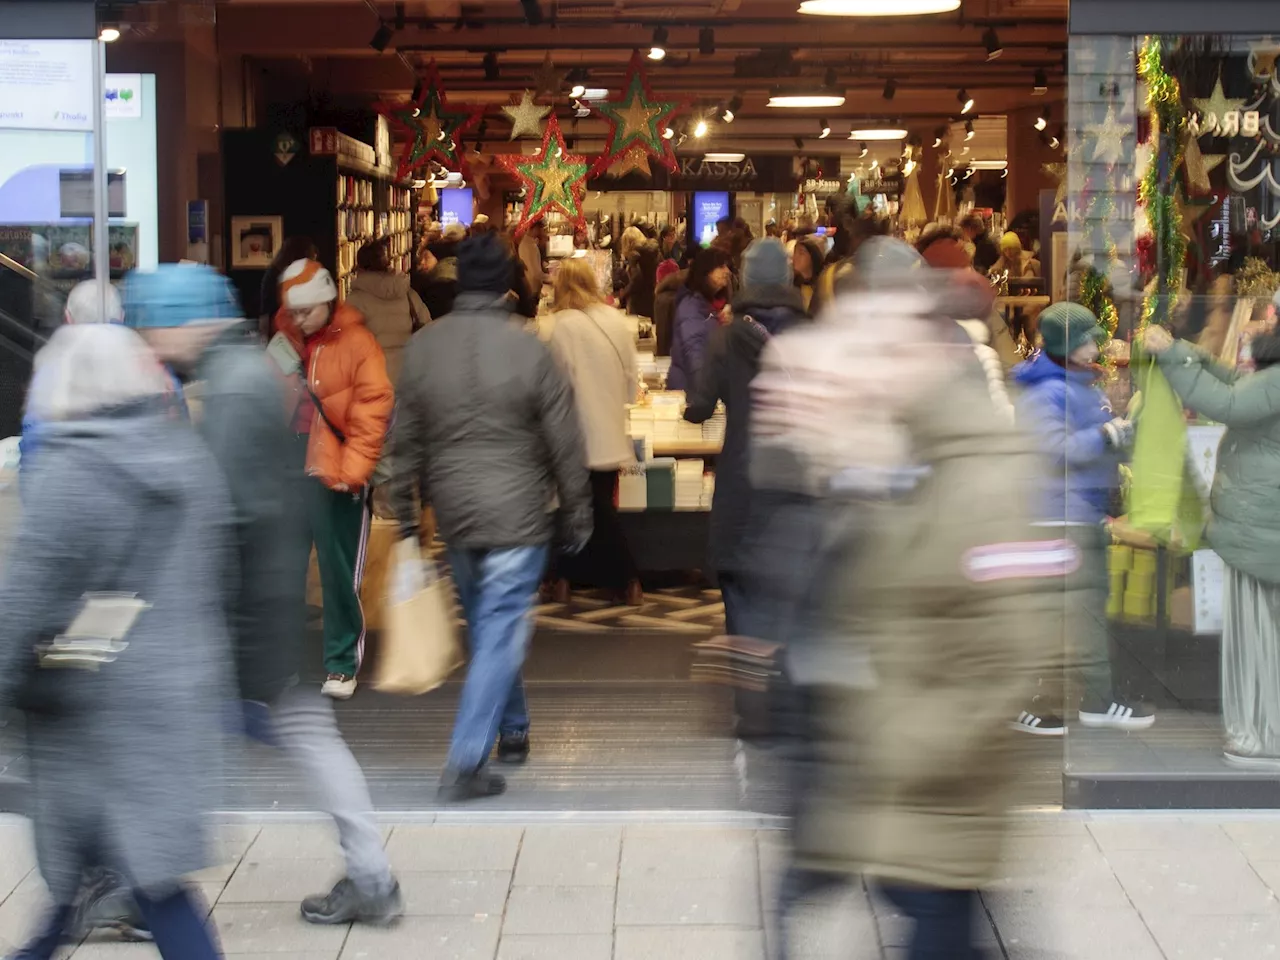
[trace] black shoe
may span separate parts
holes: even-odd
[[[472,773],[464,774],[447,771],[442,778],[437,795],[441,801],[453,803],[498,796],[505,792],[506,782],[502,776],[491,773],[482,766]]]
[[[301,902],[301,915],[309,924],[338,925],[356,922],[379,926],[388,926],[399,920],[404,911],[399,883],[394,881],[390,890],[383,895],[369,895],[361,892],[352,880],[344,877],[333,888],[328,894],[309,897]]]
[[[529,736],[527,731],[516,733],[500,735],[497,750],[497,758],[499,762],[509,764],[523,764],[528,758],[530,750]]]
[[[1155,723],[1155,709],[1141,702],[1123,703],[1101,698],[1088,698],[1080,705],[1079,716],[1081,724],[1086,727],[1128,731],[1147,729]]]
[[[1064,721],[1059,717],[1036,712],[1033,708],[1021,711],[1016,719],[1009,721],[1009,726],[1017,731],[1031,735],[1046,737],[1061,737],[1065,735],[1066,729]]]
[[[90,880],[77,904],[70,929],[75,939],[81,939],[96,930],[113,930],[124,940],[130,942],[151,942],[154,938],[129,887],[120,875],[108,870],[103,870]]]

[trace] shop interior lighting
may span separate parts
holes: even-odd
[[[771,95],[767,105],[774,108],[815,108],[838,107],[843,106],[846,98],[843,94],[829,90],[821,91],[815,90],[810,92],[778,90]]]
[[[973,139],[975,135],[975,129],[972,120],[970,120],[965,122],[965,142],[969,141]]]
[[[801,0],[798,13],[810,15],[856,17],[916,16],[950,12],[957,10],[961,5],[961,0]]]
[[[1001,57],[1004,51],[994,27],[988,27],[983,36],[983,44],[986,51],[988,62],[992,61]]]
[[[1038,96],[1044,96],[1048,91],[1048,83],[1046,71],[1042,68],[1038,68],[1034,73],[1033,86],[1033,95]]]
[[[877,158],[873,158],[870,165],[870,169],[874,171],[879,167],[879,161]]]
[[[585,68],[579,67],[570,70],[567,79],[572,85],[570,91],[570,95],[571,99],[581,98],[586,92],[586,85],[589,75]]]
[[[889,101],[893,100],[896,94],[897,86],[895,81],[891,78],[886,80],[882,95],[884,100]]]
[[[974,160],[969,163],[970,170],[1003,170],[1008,168],[1008,160]]]
[[[648,59],[655,61],[660,61],[666,58],[666,51],[665,46],[668,39],[668,32],[666,28],[659,26],[654,29],[651,48],[648,53]]]
[[[971,167],[965,171],[964,179],[968,179],[972,177],[974,171],[972,167]]]
[[[704,56],[709,56],[715,54],[715,38],[714,29],[710,27],[702,27],[699,32],[699,53]]]
[[[904,176],[910,176],[916,168],[917,164],[914,159],[907,159],[902,168],[902,172]]]
[[[706,119],[700,117],[696,122],[692,132],[695,138],[702,138],[707,135],[709,128]]]
[[[742,98],[738,95],[734,95],[730,100],[721,114],[721,118],[724,123],[732,123],[742,106]]]
[[[498,58],[496,52],[490,51],[484,55],[482,62],[485,81],[496,81],[499,77]]]
[[[955,167],[949,167],[947,171],[947,177],[949,178],[954,176],[955,172]]]
[[[943,144],[947,135],[947,131],[945,127],[940,127],[935,130],[933,146],[935,149],[940,148]]]
[[[575,118],[581,119],[590,116],[591,112],[591,108],[584,102],[580,100],[574,102],[574,106],[575,110],[574,114]]]
[[[675,130],[670,126],[668,126],[663,130],[662,135],[663,139],[667,140],[671,140],[675,135]]]
[[[960,113],[963,115],[969,113],[974,107],[975,103],[974,99],[970,97],[966,89],[962,88],[957,93],[957,100],[961,105]]]
[[[113,23],[103,23],[100,27],[98,39],[102,42],[109,43],[118,40],[121,34],[119,26]]]
[[[521,6],[526,22],[530,25],[537,26],[543,22],[544,17],[539,0],[521,0]]]
[[[870,150],[865,143],[859,143],[859,159],[865,158]]]
[[[908,135],[908,130],[900,128],[884,127],[880,128],[863,128],[851,130],[850,139],[861,141],[887,141],[904,140]]]
[[[831,127],[829,121],[824,118],[819,121],[819,127],[820,131],[818,139],[827,139],[831,134]]]
[[[1006,179],[1008,176],[1008,169],[1006,166],[1001,172],[1001,179]]]
[[[1038,131],[1044,132],[1048,126],[1050,112],[1050,108],[1047,106],[1042,108],[1034,123],[1034,128]]]
[[[393,36],[393,31],[385,22],[381,22],[378,27],[375,33],[369,42],[369,46],[377,52],[380,53],[384,52],[390,43]]]
[[[723,152],[715,152],[704,154],[703,160],[709,162],[737,163],[745,160],[745,153]]]

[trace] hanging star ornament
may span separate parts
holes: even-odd
[[[524,207],[516,229],[517,235],[522,235],[534,222],[545,219],[549,212],[559,212],[577,228],[586,225],[582,207],[586,189],[586,179],[591,165],[586,155],[569,153],[557,119],[553,114],[546,123],[540,150],[532,156],[516,155],[502,155],[495,158],[498,164],[518,179],[525,191]]]
[[[1086,135],[1094,139],[1092,159],[1113,165],[1121,161],[1125,155],[1125,140],[1134,134],[1134,127],[1117,122],[1115,110],[1109,107],[1103,122],[1099,124],[1089,124],[1085,126]]]
[[[637,50],[632,56],[623,88],[615,98],[591,104],[592,111],[609,123],[609,134],[605,148],[592,167],[592,176],[601,173],[623,158],[629,148],[638,147],[669,170],[674,171],[678,166],[671,141],[663,138],[662,133],[675,115],[688,107],[688,100],[666,101],[656,99],[649,85],[640,54]]]
[[[566,77],[566,73],[556,67],[549,53],[544,56],[542,64],[534,76],[534,85],[537,96],[554,99],[559,95]]]
[[[466,157],[469,169],[469,178],[475,189],[480,199],[485,200],[490,196],[490,186],[489,181],[494,163],[494,156],[473,148],[467,152]]]
[[[512,126],[510,141],[525,136],[540,137],[542,122],[552,110],[552,106],[542,106],[534,103],[534,93],[525,89],[518,103],[500,107],[501,111],[510,119]]]
[[[433,160],[452,170],[462,171],[464,163],[461,148],[461,138],[481,121],[485,108],[481,106],[461,105],[451,106],[443,89],[436,64],[432,61],[422,82],[418,99],[397,104],[377,103],[374,108],[387,118],[393,130],[405,140],[397,172],[397,179],[404,179]]]
[[[638,172],[647,177],[651,177],[650,156],[642,146],[632,146],[627,149],[617,161],[608,168],[607,174],[612,177],[620,178],[633,171]]]
[[[1220,124],[1222,118],[1228,114],[1238,112],[1247,101],[1243,99],[1226,98],[1224,91],[1220,70],[1211,97],[1207,98],[1193,98],[1193,102],[1202,117],[1213,116]]]

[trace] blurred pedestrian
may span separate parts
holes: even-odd
[[[671,363],[667,384],[669,389],[686,390],[692,387],[700,371],[711,334],[722,322],[723,303],[729,292],[731,277],[731,254],[714,246],[698,252],[688,272],[684,285],[676,293],[671,345]]]
[[[357,269],[345,301],[347,306],[356,310],[364,317],[366,328],[372,333],[383,353],[388,376],[393,384],[398,378],[402,352],[413,332],[431,321],[431,316],[421,298],[411,289],[409,275],[392,272],[386,241],[376,241],[363,245],[357,253]]]
[[[503,239],[487,233],[459,245],[459,296],[453,312],[416,334],[406,352],[394,438],[392,500],[404,537],[418,536],[417,490],[435,510],[469,630],[471,658],[440,788],[441,797],[456,801],[500,794],[506,781],[488,770],[487,761],[497,738],[499,761],[521,763],[529,754],[529,719],[521,672],[532,630],[529,614],[555,533],[547,508],[553,495],[559,498],[562,546],[580,552],[591,536],[591,507],[585,451],[571,387],[547,346],[512,320],[515,261]]]
[[[546,277],[544,266],[546,237],[544,223],[540,220],[530,225],[518,242],[517,254],[524,267],[526,289],[535,306],[540,300]],[[536,316],[536,308],[534,313],[525,312],[529,317]]]
[[[1016,233],[1011,231],[1004,234],[1000,242],[1000,257],[988,272],[994,276],[1007,275],[1010,280],[1034,279],[1040,277],[1040,264],[1032,252],[1023,249],[1022,241]]]
[[[626,604],[639,607],[644,599],[637,569],[618,518],[615,501],[620,466],[635,462],[634,450],[627,434],[627,404],[634,402],[638,384],[638,364],[634,333],[621,313],[603,302],[593,267],[584,259],[568,259],[561,264],[554,282],[554,326],[548,343],[569,378],[585,445],[592,495],[593,534],[586,548],[576,556],[560,558],[555,565],[554,599],[567,604],[572,582],[589,582],[615,590]]]
[[[307,898],[302,904],[302,917],[313,923],[391,922],[403,912],[399,888],[391,873],[364,776],[339,731],[331,701],[299,679],[305,623],[305,584],[310,551],[305,508],[311,481],[300,474],[295,460],[286,402],[297,402],[263,351],[252,325],[241,318],[230,281],[207,266],[163,264],[154,271],[132,273],[125,284],[131,319],[164,362],[201,386],[201,414],[195,424],[222,471],[232,501],[232,555],[236,566],[229,610],[238,688],[246,733],[283,750],[299,767],[325,813],[333,818],[346,860],[346,874],[328,895]]]
[[[795,241],[792,253],[793,275],[793,283],[800,292],[804,308],[808,310],[813,301],[816,285],[823,269],[825,254],[818,242],[808,237],[804,237]]]
[[[618,298],[625,312],[631,315],[653,319],[657,281],[657,270],[659,263],[659,249],[657,241],[645,240],[636,246],[628,267],[626,283]]]
[[[973,247],[971,258],[973,268],[985,276],[1000,258],[1000,250],[996,243],[992,240],[985,220],[979,214],[970,214],[961,220],[959,227],[966,242]]]
[[[224,594],[230,509],[217,466],[185,422],[171,416],[166,401],[171,381],[138,335],[118,325],[96,324],[60,328],[36,358],[36,376],[28,407],[45,425],[42,452],[25,491],[19,536],[0,586],[0,706],[16,705],[26,713],[38,863],[54,907],[40,934],[15,956],[20,960],[52,958],[73,916],[73,906],[87,870],[104,865],[125,878],[161,952],[168,960],[210,960],[220,955],[206,926],[207,907],[196,907],[180,878],[206,866],[206,820],[220,786],[221,724],[232,681]]]
[[[1126,460],[1133,436],[1133,424],[1113,412],[1099,382],[1104,371],[1098,366],[1099,344],[1107,336],[1092,313],[1080,304],[1065,302],[1049,306],[1040,317],[1041,352],[1014,370],[1014,380],[1021,388],[1016,401],[1018,425],[1036,439],[1047,462],[1036,487],[1040,495],[1035,518],[1044,529],[1053,529],[1076,546],[1081,563],[1065,582],[1067,640],[1071,665],[1083,678],[1084,688],[1077,700],[1079,721],[1086,726],[1133,730],[1151,727],[1156,717],[1152,707],[1124,698],[1114,687],[1106,614],[1109,581],[1106,552],[1110,539],[1104,524],[1120,484],[1120,464]],[[1041,678],[1040,691],[1009,720],[1020,731],[1041,736],[1063,736],[1065,697],[1059,670]]]
[[[359,596],[371,520],[370,484],[384,444],[393,406],[393,393],[381,349],[358,311],[338,302],[337,289],[328,271],[315,261],[298,260],[282,272],[276,326],[292,354],[290,360],[298,365],[303,392],[294,411],[292,452],[298,472],[310,477],[306,499],[311,541],[315,546],[323,594],[325,668],[328,673],[322,689],[326,696],[344,700],[353,696],[364,651],[365,619]]]

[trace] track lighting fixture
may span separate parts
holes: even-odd
[[[715,38],[714,29],[710,27],[702,27],[699,32],[699,53],[704,56],[709,56],[715,54]]]
[[[384,52],[390,43],[393,36],[393,30],[385,23],[380,22],[377,30],[369,42],[369,46],[377,52],[380,53]]]
[[[1044,96],[1048,91],[1048,83],[1046,71],[1042,68],[1038,68],[1034,73],[1033,84],[1033,95],[1038,96]]]
[[[965,122],[965,142],[969,141],[973,139],[975,135],[975,129],[972,120],[970,120]]]
[[[1034,122],[1034,129],[1042,132],[1047,129],[1050,112],[1050,108],[1046,105],[1039,113]]]
[[[869,150],[865,143],[858,143],[859,151],[859,159],[865,158],[868,154]]]
[[[589,77],[588,71],[583,66],[571,69],[566,79],[572,85],[569,94],[572,99],[582,98],[586,91],[586,87]]]
[[[738,95],[734,95],[729,101],[721,114],[721,118],[724,123],[732,123],[742,106],[742,98]]]
[[[987,60],[992,61],[1001,57],[1004,51],[994,27],[988,27],[983,36],[983,44],[987,54]]]
[[[648,54],[648,59],[655,61],[660,61],[666,58],[666,51],[665,46],[668,39],[668,30],[664,27],[661,26],[654,28],[651,47]]]
[[[671,140],[675,135],[675,130],[670,126],[668,126],[663,129],[662,136],[664,140]]]
[[[496,81],[499,77],[498,58],[496,52],[490,51],[485,54],[482,61],[485,81]]]
[[[100,25],[100,29],[98,38],[100,42],[109,43],[118,40],[121,35],[121,31],[118,24],[109,22],[105,22]]]
[[[693,131],[693,136],[696,138],[702,138],[706,136],[709,128],[706,119],[700,117],[696,122]]]
[[[884,86],[882,94],[884,100],[889,101],[893,100],[896,94],[897,86],[896,81],[891,78],[886,80]]]
[[[970,97],[966,89],[962,88],[957,93],[957,99],[961,106],[960,113],[963,115],[968,113],[973,109],[975,104],[973,98]]]
[[[831,127],[829,122],[824,118],[819,121],[819,127],[820,131],[818,139],[825,139],[829,137],[831,133]]]
[[[947,133],[946,127],[937,127],[934,133],[933,147],[936,149],[941,147],[946,139]]]

